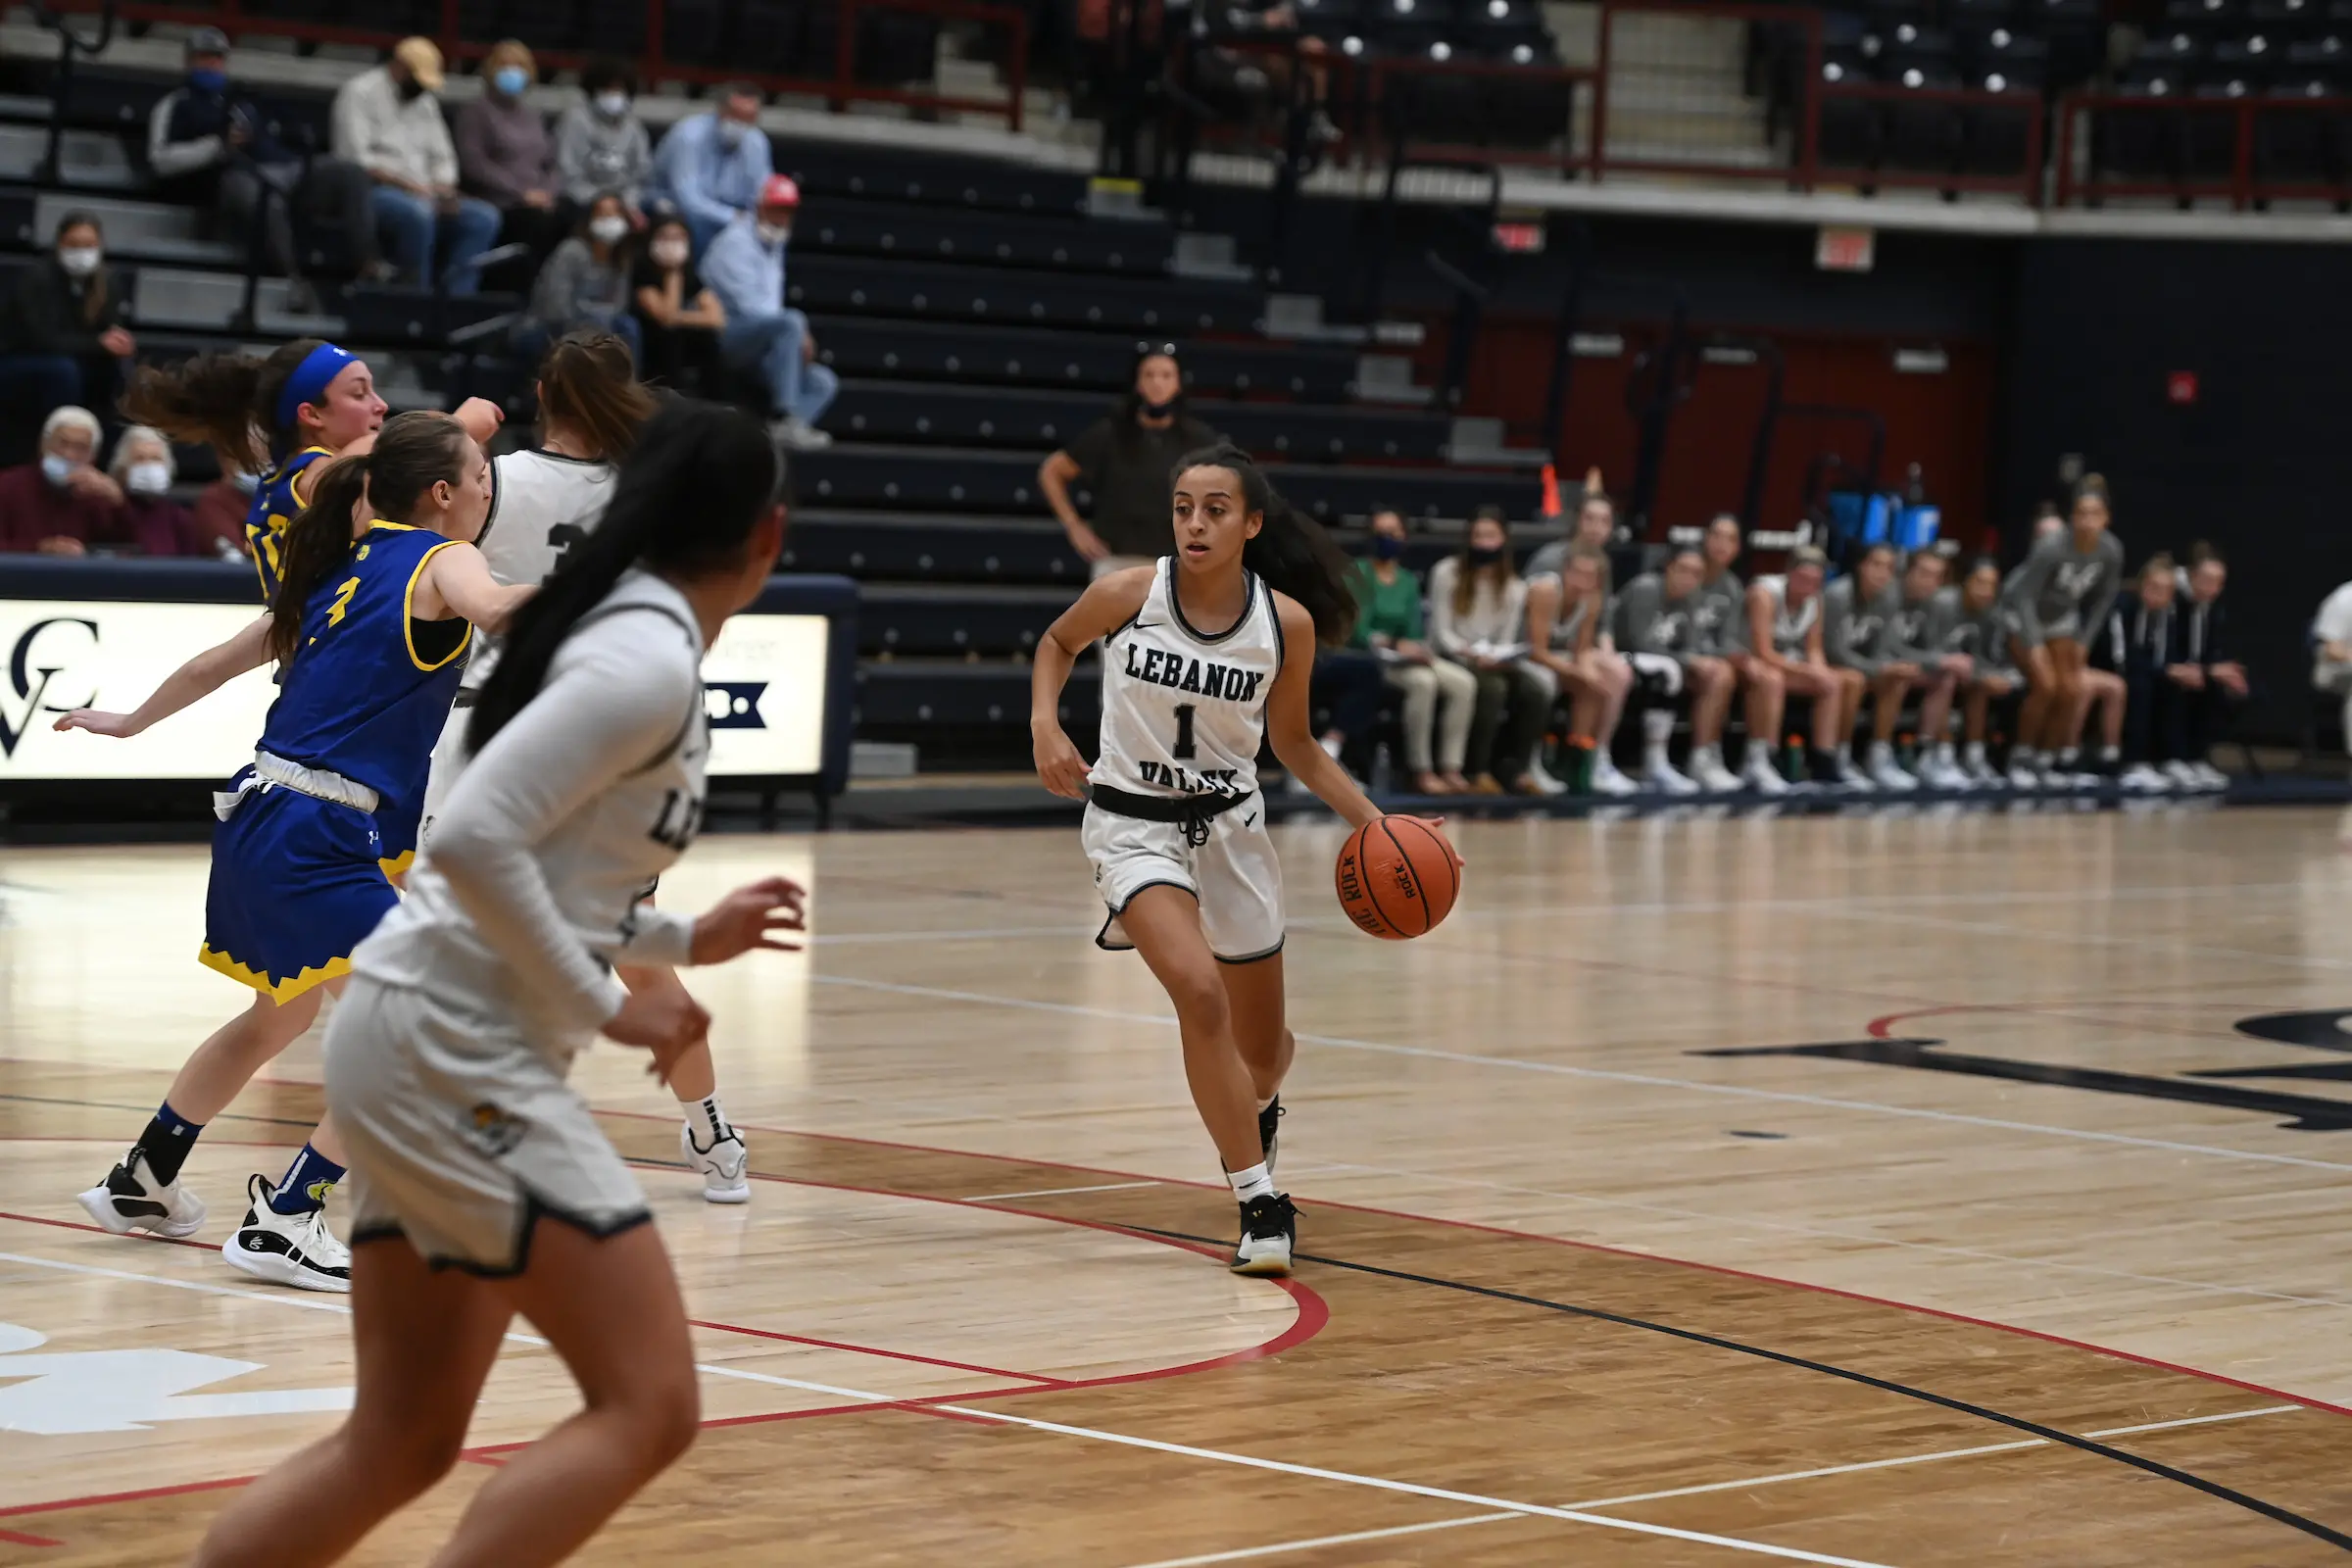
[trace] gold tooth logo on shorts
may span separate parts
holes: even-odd
[[[489,1102],[480,1102],[465,1113],[460,1129],[470,1143],[493,1157],[509,1152],[520,1140],[526,1127],[523,1120]]]

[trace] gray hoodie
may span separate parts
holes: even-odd
[[[2077,552],[2071,527],[2046,535],[2003,585],[2003,599],[2013,612],[2018,637],[2026,647],[2037,647],[2054,635],[2086,642],[2104,621],[2122,579],[2125,550],[2112,532],[2103,532],[2091,553]]]

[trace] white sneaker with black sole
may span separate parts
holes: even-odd
[[[1233,1273],[1250,1276],[1287,1276],[1291,1271],[1297,1225],[1297,1211],[1288,1194],[1277,1194],[1249,1200],[1241,1205],[1241,1236],[1229,1267]]]
[[[680,1151],[688,1167],[701,1173],[704,1179],[704,1196],[708,1202],[733,1204],[748,1202],[752,1191],[748,1179],[748,1147],[730,1126],[709,1149],[696,1144],[692,1124],[681,1124]]]
[[[2230,776],[2208,761],[2197,761],[2187,764],[2196,775],[2199,788],[2214,791],[2226,791],[2230,785]]]
[[[2145,762],[2134,762],[2122,772],[2117,781],[2123,791],[2134,793],[2162,793],[2171,791],[2178,786],[2178,778]]]
[[[221,1246],[223,1260],[241,1272],[265,1281],[314,1291],[346,1295],[350,1290],[350,1252],[330,1231],[322,1208],[292,1215],[278,1214],[267,1201],[274,1188],[267,1177],[254,1173],[248,1181],[249,1207],[241,1224]]]
[[[102,1184],[77,1195],[77,1201],[94,1222],[111,1233],[124,1235],[143,1230],[173,1239],[187,1238],[200,1228],[208,1213],[204,1202],[174,1180],[166,1184],[155,1181],[143,1154],[135,1150],[112,1170]]]

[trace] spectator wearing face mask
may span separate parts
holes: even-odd
[[[91,543],[119,542],[123,532],[122,490],[93,464],[101,441],[98,420],[86,408],[63,407],[52,412],[42,426],[39,461],[0,471],[0,551],[81,556]]]
[[[217,237],[245,252],[260,215],[264,263],[270,270],[289,277],[288,307],[303,315],[317,310],[316,294],[301,276],[289,214],[293,205],[337,223],[349,237],[362,277],[380,282],[388,271],[378,258],[368,202],[371,182],[358,167],[324,155],[305,162],[276,138],[255,101],[231,88],[227,74],[229,42],[218,27],[193,28],[186,43],[184,84],[159,99],[149,117],[147,159],[161,188],[173,199],[211,210]]]
[[[756,124],[761,101],[756,88],[738,84],[722,88],[717,108],[681,119],[672,125],[656,150],[648,189],[649,199],[666,202],[687,221],[698,255],[707,249],[729,223],[752,220],[772,172],[769,139]]]
[[[193,514],[168,494],[175,476],[175,464],[168,441],[161,432],[147,425],[129,425],[121,432],[108,472],[122,494],[120,533],[124,543],[141,555],[165,557],[214,553],[200,537]]]
[[[830,368],[815,363],[817,350],[805,314],[784,305],[785,254],[801,194],[789,176],[770,175],[760,190],[756,211],[732,220],[710,243],[702,271],[725,312],[726,323],[720,334],[721,356],[730,367],[758,372],[768,391],[773,434],[787,447],[806,451],[829,445],[832,437],[814,426],[838,391],[838,378]]]
[[[25,425],[56,407],[94,405],[111,408],[122,378],[122,365],[135,353],[135,339],[122,324],[126,309],[125,293],[106,270],[99,220],[86,213],[69,213],[58,222],[51,256],[20,271],[0,321],[0,398],[21,413]]]
[[[493,45],[482,61],[480,75],[484,90],[480,97],[455,111],[453,130],[462,189],[497,208],[501,218],[500,243],[528,245],[533,259],[546,258],[563,238],[571,220],[558,210],[558,171],[546,121],[525,96],[537,79],[536,61],[526,45],[511,37]]]
[[[583,211],[602,195],[617,194],[633,227],[645,225],[645,188],[652,171],[652,147],[645,124],[632,114],[634,79],[628,67],[615,59],[592,60],[581,74],[582,100],[564,111],[555,133],[555,158],[559,194],[565,205]]]
[[[479,290],[473,260],[490,247],[502,221],[497,207],[460,192],[457,154],[436,97],[444,83],[443,57],[429,38],[403,39],[384,66],[353,75],[336,93],[331,114],[333,155],[363,168],[374,182],[369,198],[374,220],[389,257],[406,282],[423,287],[446,275],[451,294],[469,295]],[[438,273],[432,265],[437,246],[442,258]]]
[[[1040,491],[1094,577],[1152,563],[1174,550],[1167,478],[1180,458],[1217,443],[1217,434],[1186,411],[1182,370],[1173,344],[1148,346],[1136,359],[1130,388],[1104,416],[1040,465]],[[1072,483],[1082,483],[1092,496],[1092,518],[1080,514],[1070,492]]]
[[[622,251],[630,226],[619,197],[608,194],[593,202],[578,231],[556,248],[535,281],[528,311],[514,332],[516,349],[531,364],[541,360],[555,339],[580,327],[611,331],[624,340],[634,358],[639,348],[638,322],[630,311],[628,268]]]
[[[201,554],[214,554],[229,560],[250,559],[244,524],[259,487],[259,475],[232,469],[201,490],[192,507],[196,535],[202,543]]]
[[[715,388],[719,358],[719,334],[726,324],[726,312],[693,267],[690,231],[682,220],[672,216],[654,221],[631,279],[634,310],[642,346],[638,359],[641,376],[695,395],[710,395]]]

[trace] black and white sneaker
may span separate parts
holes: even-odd
[[[1277,1094],[1257,1115],[1258,1130],[1260,1136],[1262,1159],[1269,1175],[1273,1174],[1277,1157],[1279,1139],[1279,1123],[1286,1112]]]
[[[1279,1194],[1251,1200],[1240,1205],[1241,1237],[1229,1267],[1234,1273],[1250,1276],[1287,1276],[1291,1271],[1297,1225],[1297,1210],[1289,1195]]]
[[[221,1246],[222,1257],[232,1267],[261,1280],[306,1290],[341,1294],[350,1292],[350,1251],[328,1229],[323,1208],[289,1216],[277,1213],[267,1201],[273,1186],[266,1176],[255,1174],[248,1178],[249,1206],[241,1224]]]
[[[726,1204],[748,1203],[751,1194],[747,1173],[748,1146],[730,1126],[708,1149],[696,1143],[691,1123],[681,1125],[681,1152],[688,1166],[704,1176],[704,1197],[708,1202]]]
[[[113,1169],[102,1184],[77,1195],[77,1200],[94,1222],[115,1235],[144,1230],[176,1240],[193,1234],[207,1217],[205,1202],[173,1181],[165,1184],[155,1180],[142,1152],[135,1149]]]

